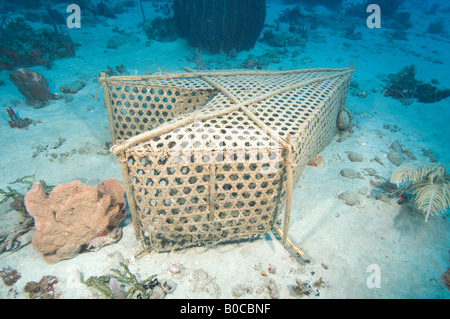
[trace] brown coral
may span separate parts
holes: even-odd
[[[11,81],[15,84],[21,94],[25,96],[27,103],[35,108],[40,108],[46,105],[50,97],[49,87],[46,78],[41,74],[24,68],[20,68],[10,74]]]
[[[33,240],[33,245],[36,250],[43,254],[45,259],[50,263],[55,263],[63,259],[71,258],[94,239],[109,233],[120,225],[126,215],[123,188],[114,178],[100,183],[97,190],[91,186],[85,186],[79,181],[74,181],[68,184],[56,186],[48,196],[45,192],[43,183],[39,182],[34,184],[32,188],[25,196],[25,205],[28,213],[34,218],[36,231]]]

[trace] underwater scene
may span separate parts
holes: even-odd
[[[450,2],[432,0],[19,0],[0,2],[0,129],[2,144],[0,164],[0,299],[189,299],[191,303],[171,310],[180,314],[254,313],[267,314],[271,310],[247,301],[300,299],[450,299],[450,124]],[[204,308],[195,299],[236,301],[235,306]],[[239,306],[239,300],[247,300],[246,307]]]

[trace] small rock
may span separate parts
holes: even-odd
[[[403,153],[403,150],[399,142],[397,141],[396,141],[391,144],[391,149],[398,153]]]
[[[343,131],[347,130],[350,126],[351,119],[348,111],[343,109],[343,110],[340,111],[337,118],[337,126],[339,130]]]
[[[349,160],[353,162],[362,162],[363,160],[363,156],[355,152],[351,151],[350,151],[348,155]]]
[[[386,194],[385,193],[377,192],[375,195],[375,199],[378,200],[388,203],[390,203],[391,198]]]
[[[338,195],[338,198],[343,201],[344,201],[345,204],[349,206],[354,206],[358,201],[358,196],[353,192],[347,191]]]
[[[343,169],[340,171],[340,175],[347,178],[354,179],[358,177],[358,173],[355,170],[351,169]]]
[[[79,80],[75,80],[74,82],[64,85],[61,87],[60,88],[61,92],[66,93],[74,94],[81,90],[85,85],[85,84],[83,81]]]
[[[388,155],[387,157],[390,162],[394,165],[396,166],[400,166],[402,164],[403,160],[401,154],[400,154],[395,151],[391,151]]]

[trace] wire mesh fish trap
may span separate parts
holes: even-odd
[[[137,238],[142,239],[145,249],[161,251],[185,248],[196,245],[209,245],[257,236],[275,229],[286,241],[293,188],[306,164],[328,144],[335,132],[338,111],[343,108],[354,67],[338,69],[314,69],[287,71],[237,71],[215,72],[184,72],[162,75],[101,78],[105,95],[111,134],[116,144],[110,150],[118,155]],[[284,231],[275,224],[284,207]]]

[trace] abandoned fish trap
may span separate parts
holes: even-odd
[[[145,250],[167,251],[197,245],[207,245],[257,236],[274,230],[295,249],[287,237],[292,190],[306,164],[328,144],[335,132],[338,112],[343,108],[354,68],[350,67],[340,69],[311,69],[288,71],[250,71],[198,72],[188,69],[184,72],[163,75],[102,77],[111,135],[116,144],[110,150],[119,157],[125,188],[137,238],[142,240]],[[275,225],[275,221],[284,207],[285,214],[283,231]]]

